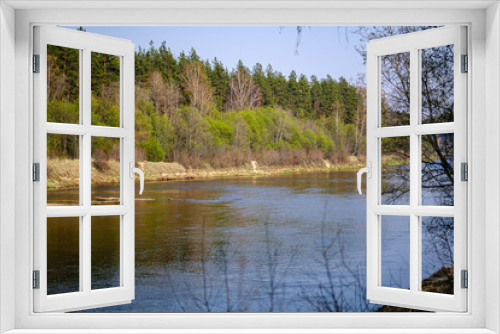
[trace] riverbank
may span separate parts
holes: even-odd
[[[136,165],[145,172],[145,182],[180,180],[191,180],[233,177],[265,176],[294,173],[338,171],[353,171],[358,170],[366,165],[364,158],[350,157],[346,163],[333,164],[325,159],[322,164],[313,164],[315,163],[287,166],[264,166],[255,161],[247,163],[241,167],[233,168],[214,169],[207,164],[198,169],[188,169],[179,163],[153,162],[140,162]],[[79,187],[79,161],[70,159],[49,159],[47,165],[47,185],[49,189]],[[120,178],[119,167],[119,161],[112,160],[105,163],[96,164],[92,163],[92,185],[96,186],[109,185],[118,183]]]
[[[156,162],[140,162],[136,165],[145,172],[145,182],[153,182],[179,180],[192,180],[234,177],[267,176],[285,174],[311,172],[346,171],[356,171],[366,166],[365,157],[361,158],[350,156],[345,163],[338,163],[334,164],[327,160],[323,160],[322,164],[314,163],[286,166],[264,166],[255,161],[247,162],[242,167],[214,169],[207,163],[197,169],[189,169],[178,163]],[[47,163],[47,188],[52,189],[79,187],[79,161],[72,159],[49,159]],[[110,185],[119,183],[120,177],[119,169],[120,169],[119,161],[112,160],[98,163],[93,162],[91,169],[93,186],[99,186]],[[408,162],[398,157],[392,156],[383,157],[382,166],[387,167],[408,164]]]

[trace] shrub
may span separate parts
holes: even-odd
[[[315,164],[322,165],[324,164],[323,159],[324,161],[324,155],[323,151],[318,149],[313,149],[315,150],[311,150],[308,155],[308,158],[310,162]]]
[[[108,157],[104,152],[102,149],[99,149],[94,152],[93,156],[94,158],[93,162],[93,166],[98,170],[102,172],[103,172],[109,169]]]
[[[279,165],[280,161],[280,153],[276,150],[272,149],[267,150],[263,151],[262,158],[263,156],[263,160],[262,162],[266,165],[270,166]]]
[[[138,161],[146,161],[147,159],[147,155],[145,149],[139,146],[136,146],[135,149],[135,160]]]
[[[298,165],[303,164],[307,162],[307,155],[305,149],[295,148],[291,151],[292,155],[292,162],[294,165]]]
[[[159,162],[164,160],[164,152],[156,137],[151,137],[149,142],[145,147],[146,152],[148,160],[148,161],[155,162]]]

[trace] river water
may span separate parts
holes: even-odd
[[[131,304],[95,309],[90,312],[323,312],[340,311],[359,312],[376,310],[378,305],[369,304],[365,297],[366,263],[366,196],[357,194],[355,171],[294,174],[263,177],[244,177],[230,179],[147,183],[143,196],[136,196],[136,241],[135,246],[136,298]],[[382,218],[382,286],[409,288],[409,218],[392,216]],[[92,227],[92,287],[95,289],[119,285],[119,219],[115,217],[94,217]],[[78,249],[74,247],[61,256],[51,239],[78,240],[78,224],[61,223],[49,228],[49,294],[78,290],[78,281],[73,278],[78,271]],[[441,267],[441,262],[434,256],[427,257],[428,275]],[[71,190],[49,192],[48,199],[71,195]],[[103,187],[98,190],[104,194],[114,191],[113,187]]]

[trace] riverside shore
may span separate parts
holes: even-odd
[[[257,162],[254,161],[247,163],[240,167],[231,168],[215,169],[206,164],[198,169],[186,168],[180,164],[175,162],[171,163],[163,162],[140,162],[136,165],[145,172],[145,182],[153,182],[179,180],[191,180],[238,177],[264,176],[295,173],[339,171],[353,171],[365,167],[364,158],[363,160],[356,157],[350,157],[347,163],[333,164],[325,159],[322,164],[305,164],[289,166],[262,166]],[[47,165],[47,185],[49,189],[71,188],[79,186],[79,161],[70,159],[49,159]],[[112,160],[102,164],[92,164],[92,185],[97,186],[117,184],[120,178],[120,165],[118,161]]]

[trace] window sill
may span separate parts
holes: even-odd
[[[139,330],[135,329],[127,330],[104,330],[56,329],[52,330],[48,329],[42,330],[37,330],[32,329],[28,330],[14,330],[6,332],[5,334],[70,334],[124,334],[218,334],[272,334],[300,334],[304,333],[311,334],[376,334],[382,333],[387,334],[452,334],[486,334],[495,332],[485,329],[287,329],[232,329],[208,329],[204,330],[198,329],[169,329],[147,330]]]

